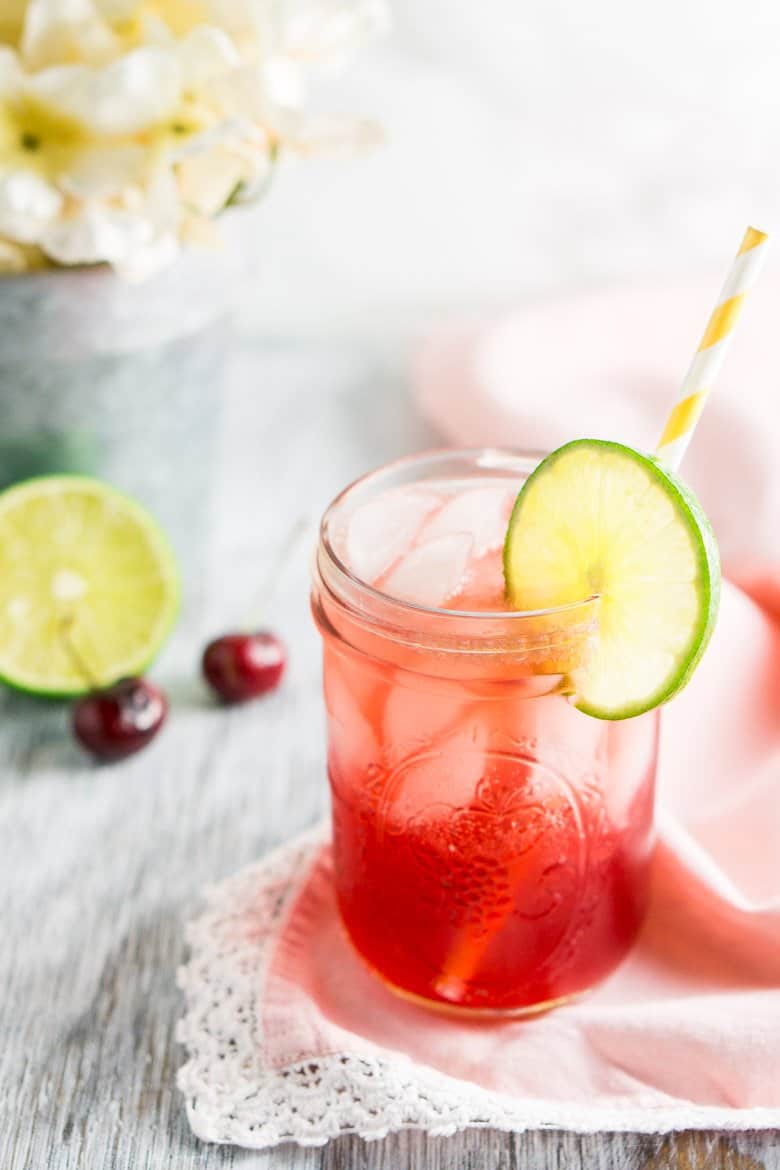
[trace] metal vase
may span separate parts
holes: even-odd
[[[208,532],[210,494],[230,333],[230,311],[235,282],[235,267],[227,254],[189,253],[169,269],[142,283],[127,283],[105,268],[42,271],[0,279],[0,487],[36,475],[63,472],[100,476],[144,503],[167,531],[186,573],[200,564]]]

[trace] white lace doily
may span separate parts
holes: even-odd
[[[179,1025],[178,1038],[189,1054],[178,1076],[192,1130],[203,1140],[259,1149],[288,1141],[315,1147],[345,1132],[376,1140],[403,1128],[422,1129],[433,1135],[447,1135],[470,1126],[516,1131],[550,1128],[590,1132],[613,1130],[657,1132],[686,1128],[743,1129],[775,1124],[770,1110],[729,1110],[691,1105],[660,1110],[623,1110],[551,1104],[502,1096],[420,1065],[400,1053],[380,1050],[375,1057],[346,1052],[313,1058],[280,1070],[264,1062],[261,1007],[265,974],[279,933],[326,834],[321,828],[302,836],[207,892],[208,908],[187,930],[191,959],[179,972],[179,983],[186,995],[186,1013]]]

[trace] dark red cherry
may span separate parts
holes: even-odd
[[[250,634],[226,634],[210,642],[203,653],[202,670],[207,683],[222,700],[228,703],[239,703],[258,697],[272,690],[279,684],[286,665],[286,652],[284,646],[277,636],[267,631],[258,631]]]
[[[119,760],[140,750],[153,739],[164,723],[168,710],[168,703],[162,692],[144,679],[132,677],[123,679],[104,689],[94,691],[77,700],[72,710],[72,724],[74,735],[86,750],[100,760],[109,761]]]

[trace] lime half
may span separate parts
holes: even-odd
[[[720,566],[714,534],[698,501],[684,484],[652,458],[618,443],[579,439],[558,449],[540,463],[521,489],[509,525],[504,550],[504,569],[509,602],[517,609],[538,610],[573,603],[597,594],[600,599],[596,644],[570,674],[576,706],[595,717],[614,720],[640,714],[670,699],[687,683],[707,645],[715,624],[720,590]]]
[[[166,539],[152,517],[141,506],[101,481],[78,476],[61,475],[31,479],[0,493],[0,679],[18,689],[41,695],[75,695],[143,671],[159,650],[177,614],[179,593],[177,566]]]

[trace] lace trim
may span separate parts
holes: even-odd
[[[177,976],[186,998],[186,1012],[178,1027],[177,1038],[188,1049],[188,1059],[177,1074],[192,1129],[203,1140],[258,1149],[292,1140],[302,1146],[320,1146],[340,1134],[350,1133],[375,1140],[402,1129],[421,1129],[432,1135],[449,1135],[469,1126],[513,1131],[546,1128],[593,1132],[607,1130],[658,1132],[687,1128],[747,1129],[780,1126],[780,1109],[732,1110],[696,1106],[632,1109],[582,1108],[506,1097],[449,1077],[395,1052],[372,1057],[341,1052],[277,1069],[264,1063],[261,1002],[266,973],[276,940],[326,834],[322,826],[300,837],[207,892],[207,909],[186,931],[192,956]]]

